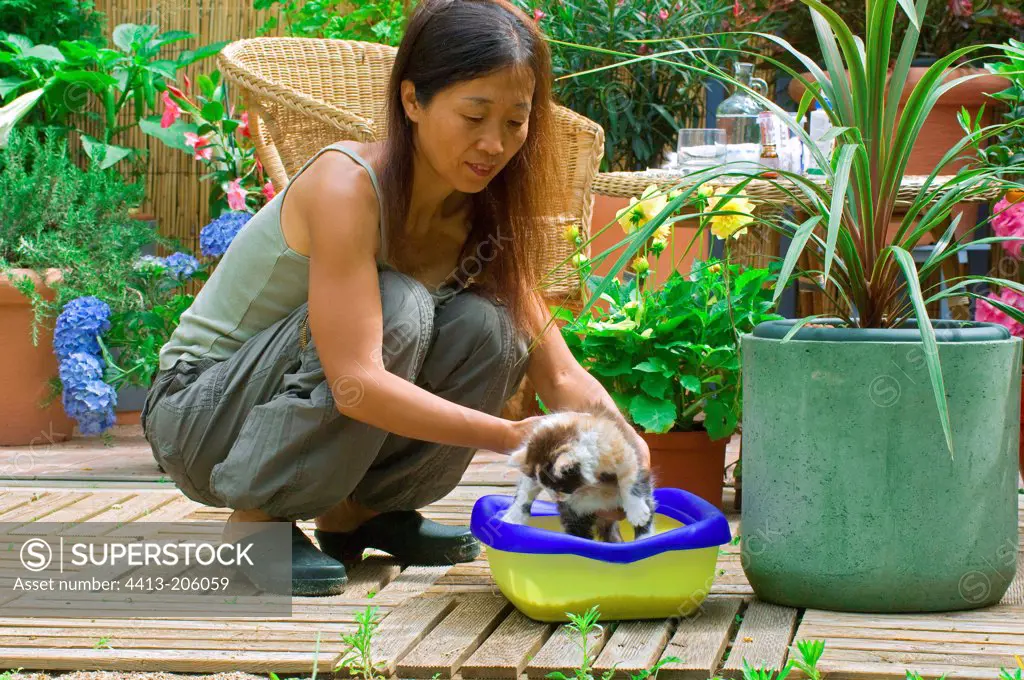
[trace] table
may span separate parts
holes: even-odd
[[[686,183],[687,174],[676,170],[651,170],[636,172],[616,172],[598,173],[593,184],[593,193],[616,198],[639,197],[647,186],[653,184],[663,191],[682,185],[693,186]],[[780,209],[795,205],[792,198],[774,182],[758,179],[746,184],[745,193],[754,201]],[[926,180],[927,176],[905,176],[898,193],[896,205],[897,212],[907,209],[919,194]],[[964,296],[947,299],[948,307],[954,319],[969,319],[969,299]],[[986,188],[962,203],[978,204],[991,202],[999,198],[1002,192],[997,184]],[[961,262],[948,260],[944,263],[943,278],[949,278],[960,273]],[[807,303],[807,308],[800,313],[819,313],[826,310],[817,308],[821,300]],[[952,179],[952,176],[937,176],[933,181],[933,186],[939,186]],[[825,185],[825,177],[813,178],[818,183]],[[786,183],[785,178],[779,178],[778,183]],[[947,220],[939,231],[945,231]]]

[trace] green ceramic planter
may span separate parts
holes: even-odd
[[[1021,342],[999,325],[935,321],[951,419],[955,455],[952,461],[945,443],[917,329],[879,330],[804,328],[785,344],[781,340],[792,320],[763,323],[742,340],[744,384],[742,566],[758,598],[781,605],[861,612],[916,612],[970,609],[998,603],[1014,578],[1019,541],[1016,490],[1021,381]]]

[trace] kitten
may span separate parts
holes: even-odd
[[[652,534],[654,514],[653,483],[649,469],[641,466],[631,431],[602,403],[592,403],[585,412],[555,412],[539,424],[522,447],[511,454],[509,464],[518,468],[522,473],[513,502],[502,519],[510,523],[525,524],[530,516],[532,504],[542,489],[547,489],[556,500],[561,523],[567,534],[593,539],[596,528],[598,541],[622,542],[617,522],[597,515],[598,511],[624,510],[627,519],[633,527],[636,540]]]

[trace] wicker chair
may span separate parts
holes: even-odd
[[[291,38],[258,38],[237,41],[224,48],[218,57],[224,78],[241,89],[246,105],[258,155],[276,189],[280,190],[297,169],[320,148],[339,140],[374,141],[385,135],[385,102],[387,85],[397,49],[389,46],[356,41]],[[563,237],[566,227],[576,225],[584,236],[588,235],[592,212],[592,186],[603,151],[604,133],[599,125],[559,105],[556,109],[559,164],[564,181],[550,200],[551,213],[544,229],[536,236],[534,262],[539,276],[555,282],[544,287],[545,296],[552,300],[575,300],[579,295],[579,282],[567,260],[573,250]]]

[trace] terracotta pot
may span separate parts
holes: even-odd
[[[650,448],[652,471],[656,486],[678,488],[695,494],[721,508],[727,439],[712,441],[705,431],[689,432],[671,432],[663,434],[640,433]]]
[[[982,104],[989,103],[982,122],[983,126],[991,124],[994,116],[992,104],[994,100],[986,96],[1007,88],[1010,84],[1006,78],[990,74],[981,69],[963,67],[950,70],[945,77],[946,82],[962,76],[984,73],[980,76],[949,90],[936,103],[921,130],[905,171],[907,175],[927,175],[935,168],[939,161],[964,135],[957,119],[957,113],[965,106],[975,117]],[[901,98],[901,104],[906,102],[914,88],[927,71],[927,67],[911,67]],[[794,101],[799,101],[805,89],[799,81],[794,78],[787,89]],[[942,174],[951,174],[968,161],[964,159],[947,164]],[[811,80],[810,73],[805,73],[803,78]]]
[[[31,335],[32,309],[29,299],[12,285],[9,278],[0,274],[0,347],[4,348],[0,356],[0,380],[5,388],[0,394],[0,445],[11,446],[43,445],[68,439],[73,434],[74,422],[64,412],[60,397],[56,399],[46,408],[40,408],[38,404],[50,394],[49,381],[58,375],[58,363],[52,347],[52,331],[40,327],[38,345],[33,345]],[[52,299],[54,292],[50,286],[61,278],[60,270],[47,269],[45,281],[29,269],[14,269],[15,279],[27,276],[35,282],[35,290],[47,299]]]
[[[920,132],[911,153],[905,172],[909,176],[930,174],[942,158],[965,134],[959,124],[957,115],[962,107],[969,111],[973,121],[983,103],[989,103],[981,122],[983,126],[994,123],[993,100],[985,95],[995,93],[1007,88],[1010,83],[1003,77],[990,74],[981,69],[963,67],[950,70],[945,77],[946,82],[959,77],[979,73],[985,73],[946,92],[934,106]],[[901,97],[901,104],[905,104],[913,89],[927,71],[927,67],[911,67]],[[978,207],[974,204],[960,204],[955,211],[963,214],[960,230],[965,230],[977,222]],[[952,161],[943,168],[940,174],[955,174],[958,169],[967,163],[966,154],[960,154],[961,159]],[[790,83],[788,90],[794,101],[799,101],[805,89],[799,81],[795,79]],[[900,218],[896,217],[889,228],[894,229]],[[812,79],[808,72],[802,76],[808,80]]]

